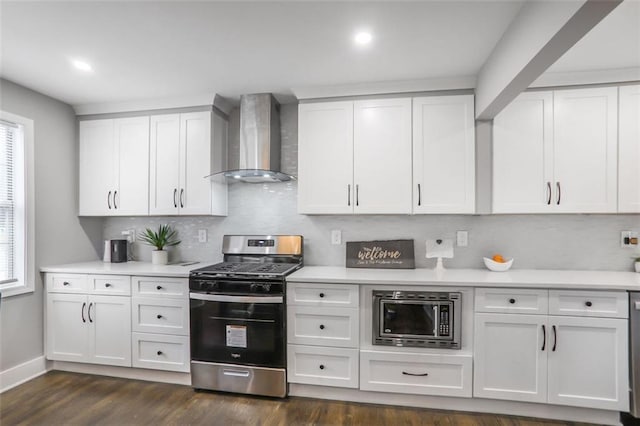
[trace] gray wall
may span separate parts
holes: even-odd
[[[411,238],[415,240],[416,263],[418,267],[433,267],[435,261],[425,259],[425,239],[454,238],[456,230],[467,230],[469,234],[469,247],[455,249],[455,258],[445,262],[445,266],[483,268],[482,257],[498,252],[516,259],[513,268],[528,268],[610,270],[632,271],[632,250],[619,247],[620,230],[640,230],[640,215],[427,215],[405,216],[398,215],[380,216],[307,216],[297,214],[297,188],[295,183],[280,184],[232,184],[229,189],[229,215],[225,218],[200,217],[124,218],[110,218],[105,221],[104,238],[118,238],[122,230],[132,228],[139,230],[166,222],[176,227],[183,242],[171,252],[171,260],[188,260],[210,262],[221,260],[221,235],[234,233],[301,234],[305,237],[305,261],[307,265],[344,265],[345,251],[344,241],[380,239]],[[283,171],[297,174],[297,105],[282,105],[281,112]],[[232,147],[238,143],[238,113],[235,109],[230,116],[230,142]],[[137,259],[149,260],[151,248],[135,242],[132,252]],[[333,228],[343,230],[343,245],[330,245],[330,232]],[[208,229],[208,243],[197,243],[197,229]]]
[[[79,220],[77,216],[78,152],[75,115],[73,109],[68,105],[0,78],[0,109],[15,114],[34,120],[35,150],[35,260],[34,264],[36,281],[35,292],[2,299],[0,314],[0,372],[43,355],[43,289],[42,276],[38,271],[41,266],[96,259],[98,255],[94,247],[102,237],[103,219]]]

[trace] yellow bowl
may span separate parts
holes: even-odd
[[[501,272],[508,271],[512,265],[514,259],[512,258],[505,260],[505,262],[497,262],[489,258],[483,257],[484,263],[489,270],[497,272]]]

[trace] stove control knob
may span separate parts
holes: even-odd
[[[254,283],[250,284],[250,291],[253,292],[258,292],[260,286],[258,284]]]
[[[263,284],[262,288],[263,292],[268,293],[270,291],[271,285],[272,284]]]
[[[202,283],[202,290],[207,291],[212,291],[217,290],[219,286],[217,282],[213,281],[206,281]]]

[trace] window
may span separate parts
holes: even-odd
[[[34,285],[33,257],[34,252],[33,235],[33,122],[28,119],[8,113],[0,111],[0,289],[3,297],[33,291]]]

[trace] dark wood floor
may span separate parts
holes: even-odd
[[[556,425],[578,425],[574,423],[546,421],[516,417],[454,412],[340,402],[293,397],[283,400],[250,397],[208,392],[194,392],[191,387],[54,371],[4,393],[0,397],[0,426],[21,425],[148,425],[171,424],[214,425],[292,425],[361,425],[365,426],[384,425],[439,425],[472,426],[507,425],[511,426]]]

